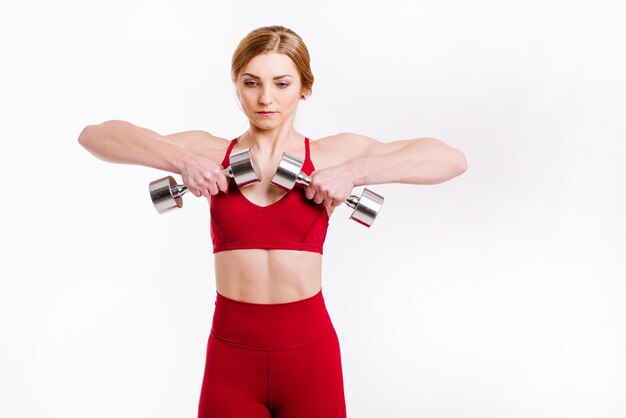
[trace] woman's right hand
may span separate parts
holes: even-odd
[[[198,197],[203,196],[208,198],[210,195],[214,195],[221,191],[226,193],[228,189],[228,178],[224,173],[222,167],[206,157],[200,156],[192,152],[188,152],[183,159],[183,167],[181,174],[184,184],[191,193]]]

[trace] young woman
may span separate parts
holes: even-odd
[[[240,42],[232,58],[232,77],[240,104],[250,123],[247,131],[230,140],[201,131],[188,131],[165,136],[127,122],[115,120],[85,127],[78,142],[96,156],[109,162],[144,165],[180,174],[191,193],[209,198],[217,291],[211,332],[208,340],[206,364],[199,405],[199,418],[257,417],[302,418],[337,418],[346,416],[339,342],[325,305],[321,289],[322,251],[329,219],[334,208],[347,199],[356,186],[387,183],[432,184],[444,182],[462,173],[468,168],[463,153],[436,139],[424,138],[385,143],[354,133],[341,133],[312,141],[292,126],[299,103],[311,94],[314,79],[306,46],[296,33],[282,25],[255,29]],[[241,189],[223,174],[222,169],[229,166],[229,153],[251,147],[261,171],[262,181]],[[288,193],[270,183],[284,151],[304,160],[303,171],[311,176],[310,186],[298,185]]]

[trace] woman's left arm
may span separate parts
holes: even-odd
[[[344,164],[350,170],[355,186],[388,183],[433,184],[445,182],[461,174],[467,170],[467,162],[463,153],[459,150],[451,147],[438,139],[428,138],[422,138],[394,141],[387,144],[362,135],[347,133],[340,136],[340,145],[348,156]]]
[[[467,162],[463,153],[439,140],[431,138],[421,138],[395,141],[384,143],[365,136],[352,133],[342,133],[337,135],[316,141],[320,151],[324,153],[332,163],[330,167],[314,172],[312,176],[312,186],[307,188],[307,197],[314,198],[317,203],[323,203],[328,206],[336,206],[341,203],[351,188],[357,186],[389,183],[434,184],[445,182],[467,171]]]

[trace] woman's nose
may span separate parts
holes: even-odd
[[[272,101],[271,93],[269,88],[264,88],[259,98],[259,102],[263,104],[270,104]]]

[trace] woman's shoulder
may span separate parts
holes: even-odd
[[[355,149],[358,148],[360,143],[358,135],[348,132],[343,132],[316,139],[310,139],[310,143],[311,157],[314,162],[317,169],[339,165],[353,158],[355,153]]]

